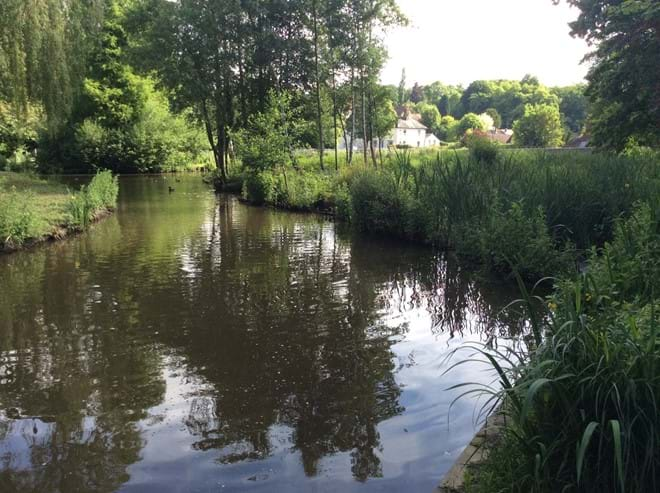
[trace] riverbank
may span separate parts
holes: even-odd
[[[558,280],[554,294],[547,299],[548,315],[531,319],[531,333],[528,350],[494,350],[483,346],[475,347],[475,352],[488,358],[502,388],[472,387],[489,400],[488,406],[502,405],[507,418],[499,442],[487,452],[487,459],[477,468],[468,469],[465,484],[466,493],[489,493],[495,491],[528,492],[581,491],[586,493],[627,491],[636,492],[657,491],[660,484],[660,457],[657,446],[660,441],[660,417],[658,410],[660,391],[660,320],[656,296],[660,289],[660,217],[657,208],[639,204],[630,218],[617,220],[612,241],[590,254],[586,273]]]
[[[118,191],[118,181],[108,172],[98,173],[87,186],[73,192],[60,183],[28,174],[7,172],[0,172],[0,253],[8,253],[40,243],[60,239],[85,229],[93,222],[97,221],[110,214],[115,209]]]
[[[503,152],[496,147],[487,145],[457,152],[427,153],[389,152],[378,167],[344,166],[337,171],[320,171],[309,163],[297,168],[238,171],[223,184],[216,184],[216,189],[238,193],[250,203],[297,211],[332,212],[338,219],[350,221],[361,231],[428,243],[451,250],[505,277],[515,272],[531,281],[575,271],[576,262],[582,261],[593,246],[599,247],[612,238],[614,220],[621,216],[629,216],[637,202],[651,203],[660,197],[660,158],[652,152],[629,156],[567,152],[559,154],[525,150]]]

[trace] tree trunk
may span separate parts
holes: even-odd
[[[318,23],[317,0],[314,0],[313,5],[313,19],[314,41],[315,72],[316,84],[317,116],[318,144],[319,146],[319,159],[320,169],[324,171],[324,143],[322,115],[321,86],[319,60],[319,44]]]
[[[227,179],[224,173],[224,169],[222,164],[222,160],[220,156],[218,146],[216,142],[213,134],[213,130],[207,105],[206,100],[202,100],[202,114],[204,122],[207,138],[211,147],[216,167],[221,173],[221,178],[223,182]]]
[[[353,153],[353,149],[355,134],[356,125],[355,110],[355,99],[355,70],[352,66],[351,71],[351,123],[350,142],[350,146],[347,151],[348,153],[348,165],[352,164]]]
[[[372,163],[376,168],[377,166],[376,156],[373,144],[374,136],[374,127],[373,118],[375,111],[374,105],[373,96],[370,91],[368,99],[369,101],[369,138],[370,148],[372,160]]]
[[[366,85],[364,73],[364,67],[361,70],[361,96],[362,118],[362,125],[363,147],[363,164],[366,166],[368,162],[367,133],[367,118],[366,89]]]
[[[335,170],[338,171],[338,145],[337,122],[337,111],[336,88],[336,83],[335,68],[333,65],[332,74],[332,87],[333,109],[333,117],[334,139],[334,150]]]

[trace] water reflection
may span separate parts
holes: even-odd
[[[177,183],[177,193],[167,194],[167,180],[161,177],[124,178],[118,214],[94,228],[90,234],[34,251],[0,258],[0,491],[215,491],[219,488],[272,491],[399,490],[405,483],[431,488],[473,432],[466,412],[458,421],[460,432],[446,430],[448,402],[454,397],[440,391],[448,384],[439,382],[444,355],[463,339],[505,336],[521,324],[515,311],[500,311],[511,296],[498,287],[483,285],[451,259],[442,259],[429,250],[364,238],[352,238],[337,225],[312,216],[293,215],[244,206],[231,197],[214,197],[193,178]]]

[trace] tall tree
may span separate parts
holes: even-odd
[[[87,65],[87,56],[92,48],[103,18],[105,0],[90,0],[83,2],[72,0],[1,0],[0,5],[0,98],[10,102],[18,119],[26,118],[28,104],[38,104],[44,108],[49,131],[53,134],[60,130],[71,112],[80,92]]]
[[[621,150],[631,138],[642,144],[654,146],[660,145],[660,73],[658,69],[660,46],[660,3],[656,0],[566,0],[570,4],[579,9],[580,14],[577,20],[570,24],[573,35],[586,39],[595,49],[588,57],[592,64],[587,77],[589,83],[587,93],[592,105],[592,118],[591,127],[595,144]]]
[[[403,105],[406,101],[406,71],[404,67],[402,70],[401,79],[398,88],[398,101],[397,101],[399,105]]]

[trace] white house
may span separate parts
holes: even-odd
[[[374,139],[374,147],[378,148],[379,143],[383,149],[393,146],[405,146],[413,148],[419,148],[436,146],[440,144],[439,139],[424,125],[416,119],[409,116],[408,118],[402,118],[398,119],[397,124],[389,136],[383,139],[379,142],[378,139]],[[363,149],[363,144],[362,139],[355,139],[353,143],[354,150],[359,150]],[[346,144],[342,140],[340,148],[346,148]],[[346,140],[350,142],[350,133]]]

